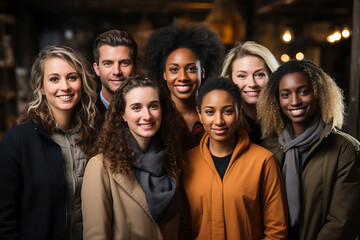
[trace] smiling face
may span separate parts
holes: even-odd
[[[236,105],[236,101],[229,93],[224,90],[213,90],[205,95],[202,102],[201,107],[201,113],[199,113],[200,118],[203,123],[203,127],[210,137],[210,141],[221,143],[229,144],[229,146],[233,146],[233,142],[235,141],[235,132],[237,128],[238,113]]]
[[[146,150],[149,144],[151,139],[156,133],[159,129],[161,124],[162,112],[159,98],[157,90],[152,87],[138,87],[133,89],[126,93],[125,97],[126,105],[124,113],[123,118],[127,123],[129,127],[130,131],[136,140],[142,150]]]
[[[131,56],[131,51],[129,47],[125,46],[118,46],[102,45],[99,49],[99,63],[94,63],[93,65],[96,75],[99,76],[102,84],[102,92],[105,99],[110,102],[113,95],[116,90],[121,86],[122,82],[132,74],[135,70],[134,63]]]
[[[166,60],[165,65],[165,70],[163,76],[167,83],[167,86],[171,93],[171,98],[176,101],[177,100],[186,100],[190,98],[195,98],[195,94],[199,87],[201,79],[201,71],[200,60],[198,60],[194,52],[189,49],[185,48],[179,48],[170,53]]]
[[[55,120],[62,114],[72,114],[76,106],[79,102],[81,98],[81,92],[82,82],[80,76],[74,68],[66,61],[62,59],[57,57],[46,59],[44,63],[44,68],[43,87],[41,88],[41,92],[45,97],[54,116]]]
[[[281,79],[279,85],[279,100],[281,108],[286,117],[287,117],[291,120],[295,136],[301,135],[306,129],[312,121],[317,110],[317,106],[316,101],[310,81],[307,78],[304,74],[297,72],[284,75]]]
[[[244,56],[246,57],[239,58],[234,61],[232,65],[232,70],[231,77],[234,83],[237,84],[241,92],[242,104],[250,106],[255,106],[258,100],[260,92],[266,84],[268,79],[269,74],[265,62],[261,58],[254,56]]]

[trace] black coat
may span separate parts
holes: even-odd
[[[16,126],[9,130],[3,137],[0,143],[0,240],[15,239],[30,239],[44,240],[55,239],[65,239],[66,213],[66,184],[61,147],[52,140],[47,132],[39,126],[33,123],[29,123]]]

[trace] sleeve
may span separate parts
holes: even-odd
[[[343,147],[339,155],[339,160],[337,172],[327,216],[326,218],[326,222],[320,231],[317,237],[318,240],[347,239],[355,239],[358,234],[359,236],[360,228],[360,167],[359,150],[355,151],[354,147],[350,144]]]
[[[0,144],[0,215],[0,239],[4,240],[13,239],[20,239],[19,227],[20,205],[20,198],[23,186],[22,183],[22,175],[20,161],[21,163],[21,150],[20,141],[14,130],[4,135]]]
[[[264,229],[264,239],[287,239],[288,217],[288,213],[286,200],[285,189],[280,170],[273,156],[271,156],[265,163],[263,167],[263,173],[261,191],[261,199]]]
[[[111,190],[109,176],[109,174],[103,164],[102,154],[91,158],[86,167],[82,187],[82,206],[83,224],[84,230],[83,234],[84,240],[108,239],[112,239],[112,220],[113,216]]]

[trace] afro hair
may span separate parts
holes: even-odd
[[[187,48],[193,51],[200,61],[201,67],[205,69],[205,77],[203,83],[208,77],[215,76],[219,76],[221,70],[224,53],[224,46],[219,36],[208,27],[204,25],[189,25],[181,28],[175,20],[173,23],[166,27],[161,28],[153,32],[148,39],[144,51],[144,56],[142,65],[147,72],[150,78],[159,80],[163,80],[163,74],[167,57],[170,53],[179,48]]]

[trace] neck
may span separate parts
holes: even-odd
[[[293,124],[292,123],[293,133],[293,134],[295,138],[299,136],[303,133],[304,133],[307,128],[307,127],[299,125]]]
[[[53,112],[54,117],[55,121],[60,127],[61,129],[65,131],[70,129],[72,116],[73,116],[73,111],[64,111],[62,112]]]
[[[190,131],[191,131],[194,124],[197,119],[198,119],[198,115],[196,109],[196,104],[195,100],[191,99],[184,100],[180,100],[176,98],[172,97],[172,99],[175,104],[176,108],[180,113],[185,120],[186,123],[189,130]]]
[[[102,85],[102,89],[101,89],[102,91],[102,95],[107,102],[110,103],[112,99],[113,95],[113,93],[112,93]]]
[[[255,120],[257,118],[257,114],[256,105],[250,105],[243,102],[242,101],[243,110],[245,114],[246,115],[252,119]]]
[[[229,139],[223,142],[215,141],[214,140],[210,138],[209,141],[209,149],[212,155],[216,156],[217,157],[224,157],[228,155],[234,151],[236,144],[236,136],[234,133],[233,136]]]

